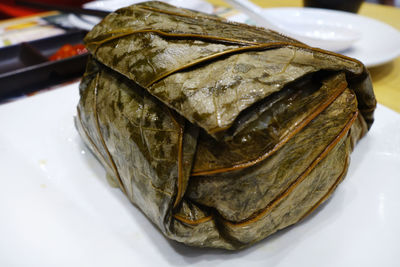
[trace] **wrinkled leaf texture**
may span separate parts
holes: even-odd
[[[366,134],[373,121],[373,114],[376,104],[369,75],[363,64],[357,60],[309,46],[269,30],[226,21],[217,17],[178,8],[159,2],[147,2],[120,9],[109,15],[86,36],[85,43],[92,56],[81,84],[76,125],[82,137],[104,166],[114,181],[134,204],[169,238],[194,246],[239,249],[250,245],[304,218],[329,197],[345,176],[349,162],[349,155],[357,141]]]

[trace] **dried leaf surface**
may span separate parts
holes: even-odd
[[[368,72],[359,61],[330,52],[309,47],[297,41],[268,30],[230,22],[216,17],[178,8],[157,2],[149,2],[127,7],[110,14],[87,35],[85,42],[92,56],[80,87],[81,93],[76,124],[82,137],[102,163],[114,181],[126,194],[167,237],[194,246],[234,249],[245,247],[305,217],[330,196],[346,174],[350,154],[355,144],[367,131],[373,121],[373,112],[376,104]]]

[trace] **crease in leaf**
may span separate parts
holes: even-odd
[[[168,238],[193,246],[238,249],[248,246],[306,217],[330,196],[345,176],[351,151],[372,125],[376,102],[368,72],[359,60],[309,46],[270,30],[232,22],[209,15],[182,9],[161,2],[148,2],[119,9],[106,17],[88,33],[84,40],[91,55],[80,85],[80,99],[75,120],[77,129],[82,138],[127,196]]]

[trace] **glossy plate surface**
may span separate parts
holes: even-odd
[[[371,18],[347,12],[313,8],[269,8],[264,10],[266,17],[276,23],[280,23],[284,26],[297,30],[301,30],[297,25],[318,25],[325,28],[339,28],[352,30],[360,33],[360,39],[353,44],[350,48],[340,52],[345,55],[358,59],[368,67],[378,66],[391,61],[400,55],[400,31],[387,24]],[[240,22],[252,23],[245,14],[240,13],[235,15],[226,16],[228,19]],[[340,38],[339,34],[332,30],[332,34]]]
[[[140,3],[146,1],[138,0],[98,0],[86,3],[83,5],[85,8],[96,9],[107,11],[113,11],[120,8],[130,5]],[[191,1],[183,0],[161,0],[161,1],[178,7],[187,8],[195,10],[206,13],[212,13],[213,9],[212,5],[206,1],[200,0],[189,0]]]
[[[346,178],[329,201],[301,223],[280,232],[246,250],[233,252],[219,250],[191,248],[166,239],[118,189],[110,187],[106,181],[104,170],[83,144],[74,128],[73,117],[76,113],[76,106],[78,99],[78,84],[74,83],[65,87],[6,104],[0,105],[0,161],[1,165],[0,184],[0,266],[188,266],[283,266],[400,266],[399,248],[400,226],[400,115],[378,104],[376,121],[368,135],[358,145],[352,155],[350,167]]]
[[[139,3],[145,0],[96,0],[83,4],[84,8],[106,11],[111,12],[123,7]],[[209,3],[205,1],[201,0],[189,0],[191,1],[183,0],[159,0],[161,1],[173,5],[198,11],[205,13],[213,13],[213,6]],[[89,31],[93,28],[92,27],[101,21],[102,19],[94,16],[80,15],[70,14],[68,18],[70,23],[75,26],[82,29]]]

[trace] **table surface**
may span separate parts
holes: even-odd
[[[369,70],[371,74],[376,97],[379,103],[400,113],[400,56],[398,58],[389,63],[376,67],[370,68]],[[400,8],[369,3],[363,3],[358,14],[368,17],[379,20],[392,26],[399,30],[400,30]],[[253,0],[254,3],[264,8],[283,7],[301,7],[303,2],[300,0],[270,0],[266,1],[260,0]],[[222,0],[207,0],[216,5],[229,6]]]

